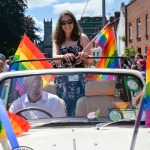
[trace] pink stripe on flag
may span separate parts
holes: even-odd
[[[147,110],[146,113],[146,120],[145,125],[148,127],[150,127],[150,110]]]

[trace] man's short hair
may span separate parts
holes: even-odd
[[[0,61],[1,59],[4,63],[6,58],[3,54],[2,54],[0,52]]]
[[[41,80],[42,80],[42,76],[40,75],[37,75],[33,76],[29,76],[24,78],[24,82],[27,86],[31,84],[32,80],[36,79]]]

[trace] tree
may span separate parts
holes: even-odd
[[[135,55],[138,51],[138,48],[133,46],[134,45],[130,45],[130,47],[126,47],[125,50],[123,57],[124,56],[125,56],[129,58],[131,55]]]
[[[28,33],[27,34],[31,40],[37,40],[41,39],[34,33],[37,31],[39,31],[39,29],[35,27],[35,22],[29,17],[31,21],[31,23],[28,23],[28,17],[25,16],[25,12],[27,8],[27,1],[25,0],[1,0],[0,3],[0,43],[0,52],[2,53],[7,57],[14,54],[19,44],[24,33]]]
[[[31,40],[36,42],[36,43],[40,41],[41,40],[39,36],[35,34],[37,33],[36,32],[42,31],[41,30],[41,29],[34,26],[36,25],[35,22],[32,17],[28,16],[27,16],[25,17],[24,18],[24,31],[28,37],[30,37]]]

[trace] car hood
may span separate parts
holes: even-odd
[[[61,126],[57,127],[43,127],[31,129],[27,132],[23,134],[18,136],[17,138],[20,146],[27,146],[35,150],[84,150],[82,149],[89,150],[130,150],[130,147],[132,139],[133,131],[134,131],[133,127],[124,126],[122,127],[103,127],[98,130],[95,126],[86,126],[64,127]],[[150,129],[142,127],[140,127],[135,146],[134,150],[139,150],[143,149],[145,150],[149,150],[150,146]]]

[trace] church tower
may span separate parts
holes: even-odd
[[[51,21],[47,20],[44,19],[44,49],[45,53],[46,53],[50,56],[48,57],[52,57],[52,18]]]

